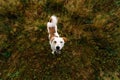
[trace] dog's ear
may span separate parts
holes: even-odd
[[[69,40],[65,37],[62,37],[65,42],[67,42]]]

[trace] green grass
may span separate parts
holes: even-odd
[[[86,1],[78,0],[68,0],[70,1],[64,0],[25,0],[12,0],[8,1],[2,0],[0,3],[0,60],[0,80],[120,80],[120,72],[119,74],[120,68],[120,29],[120,9],[119,5],[120,1],[118,0],[113,1],[113,0],[84,0]],[[69,40],[65,45],[62,51],[62,54],[58,55],[52,55],[49,43],[47,30],[46,25],[49,19],[52,14],[57,15],[59,20],[58,23],[58,31],[60,34],[60,36],[66,36]]]

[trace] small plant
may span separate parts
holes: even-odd
[[[8,76],[11,80],[12,79],[19,77],[19,73],[20,75],[19,71],[14,72],[16,73],[9,73]]]

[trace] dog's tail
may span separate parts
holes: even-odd
[[[49,22],[54,24],[55,26],[57,24],[58,20],[56,16],[54,14],[52,17],[51,15]]]

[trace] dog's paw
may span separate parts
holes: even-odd
[[[52,51],[53,56],[54,55],[54,51]]]

